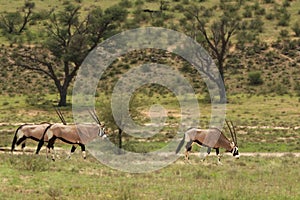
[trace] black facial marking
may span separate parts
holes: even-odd
[[[233,156],[235,156],[239,155],[238,148],[236,146],[233,150]]]

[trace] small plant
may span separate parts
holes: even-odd
[[[273,3],[274,3],[274,0],[264,0],[264,3],[268,4]]]
[[[283,37],[288,37],[289,33],[288,30],[284,29],[280,31],[280,36]]]
[[[268,20],[273,20],[275,17],[273,13],[269,13],[267,14],[266,14],[265,18]]]
[[[19,170],[23,170],[35,172],[39,172],[48,171],[50,166],[49,165],[45,159],[40,157],[36,157],[29,155],[20,155],[18,156],[13,156],[9,158],[9,163],[10,161],[11,166]]]
[[[279,20],[278,25],[281,26],[288,26],[289,24],[290,19],[290,15],[291,14],[287,13],[287,11],[283,11],[283,12],[280,17]]]
[[[294,32],[296,37],[300,37],[300,26],[299,22],[297,22],[293,25],[292,29]]]
[[[47,193],[51,198],[52,199],[58,199],[59,197],[60,195],[61,197],[62,193],[61,189],[57,188],[50,187],[47,191]]]
[[[9,102],[5,101],[5,103],[4,101],[2,105],[5,106],[9,105]]]
[[[259,71],[252,71],[254,72],[249,72],[248,76],[249,80],[249,84],[252,85],[261,85],[263,82],[261,75],[261,72]]]
[[[252,11],[250,7],[246,7],[244,12],[243,15],[245,18],[251,18],[252,16]]]

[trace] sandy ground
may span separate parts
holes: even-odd
[[[300,157],[300,152],[244,152],[240,152],[240,156],[243,157],[250,157],[248,156],[257,157],[280,157],[289,156],[296,157]],[[26,147],[25,149],[25,153],[28,154],[34,154],[36,147]],[[0,147],[0,153],[10,153],[10,147]],[[21,149],[19,148],[18,148],[14,150],[14,154],[21,154],[23,153]],[[57,147],[55,147],[55,149],[57,152],[64,151],[68,152],[67,151],[61,148]],[[190,155],[199,155],[199,152],[192,152],[194,153],[190,153]],[[41,151],[41,153],[44,153],[45,151],[45,147],[43,147]],[[229,153],[224,153],[221,155],[232,155]],[[215,154],[213,153],[209,156],[215,156]],[[182,154],[181,154],[182,156],[184,155]]]

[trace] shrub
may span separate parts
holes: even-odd
[[[288,37],[289,33],[288,30],[284,29],[280,31],[280,36],[283,37]]]
[[[274,86],[274,90],[273,88],[274,92],[278,95],[283,95],[288,93],[288,92],[287,88],[282,84],[278,83]]]
[[[265,15],[266,11],[265,8],[260,8],[256,10],[255,9],[255,14],[258,15]]]
[[[261,85],[263,82],[261,75],[261,72],[259,71],[252,71],[254,72],[249,72],[248,76],[249,80],[249,84],[252,85]]]
[[[251,30],[258,30],[256,31],[261,32],[263,31],[263,27],[264,23],[261,18],[257,17],[256,18],[250,21],[249,28]]]
[[[270,13],[266,14],[265,18],[268,20],[273,20],[274,18],[274,14],[273,13]]]
[[[131,2],[128,0],[122,0],[119,4],[121,7],[130,8],[132,7],[132,2]]]
[[[246,7],[245,12],[244,10],[243,16],[246,18],[251,18],[252,16],[252,11],[250,7]]]
[[[296,36],[296,37],[300,37],[300,26],[299,22],[297,22],[293,25],[292,29],[294,32]]]
[[[274,3],[274,0],[264,0],[264,3],[269,4],[270,3]]]
[[[288,11],[282,11],[282,13],[279,19],[278,25],[281,26],[288,26],[289,24],[290,18],[290,14],[286,12]]]
[[[282,5],[284,7],[289,7],[290,5],[290,4],[289,0],[285,0]]]

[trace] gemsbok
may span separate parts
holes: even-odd
[[[105,129],[103,125],[101,123],[95,112],[90,112],[93,118],[97,123],[96,124],[92,123],[86,124],[85,123],[79,124],[64,125],[60,124],[54,124],[47,127],[44,133],[43,137],[48,137],[48,142],[47,149],[50,151],[52,148],[52,160],[54,161],[56,157],[56,154],[54,150],[54,144],[57,138],[58,139],[68,144],[72,144],[73,146],[69,155],[68,157],[69,159],[71,155],[75,150],[78,144],[80,146],[82,151],[82,155],[85,160],[86,157],[85,146],[88,142],[93,140],[94,139],[99,136],[103,138],[107,137],[106,136]],[[41,137],[41,139],[38,145],[37,152],[37,154],[42,146],[43,146],[44,141]]]
[[[232,122],[230,122],[232,127],[232,129],[227,121],[226,120],[226,123],[230,132],[233,141],[231,141],[227,138],[226,137],[222,131],[217,128],[203,129],[192,128],[186,131],[184,134],[183,138],[179,144],[176,150],[176,155],[180,150],[186,141],[187,143],[185,147],[185,160],[189,160],[189,153],[191,150],[194,143],[204,147],[207,147],[207,153],[204,157],[203,160],[205,160],[206,156],[210,154],[212,148],[216,150],[216,154],[218,157],[218,163],[221,164],[220,159],[219,148],[224,148],[227,152],[231,152],[235,158],[239,158],[238,146],[235,128]]]
[[[18,127],[15,133],[12,144],[11,149],[12,154],[14,150],[16,145],[18,146],[18,145],[22,144],[21,148],[24,154],[24,149],[26,145],[26,139],[31,139],[38,142],[43,138],[43,142],[48,142],[48,137],[43,137],[44,135],[44,133],[47,128],[47,127],[51,126],[51,123],[45,122],[44,122],[40,124],[24,124]],[[64,125],[66,122],[61,112],[55,108],[55,110],[58,116]],[[71,150],[74,148],[73,146]],[[36,153],[37,154],[38,154],[37,150]],[[48,152],[49,151],[45,152],[48,153]]]
[[[24,124],[18,127],[16,131],[12,142],[11,150],[12,154],[17,144],[17,146],[21,144],[23,145],[21,147],[24,154],[24,149],[26,145],[26,139],[28,139],[28,138],[36,141],[39,142],[44,133],[46,129],[50,124],[45,122],[46,123],[36,124]],[[45,142],[48,142],[48,138],[46,137],[44,138]]]

